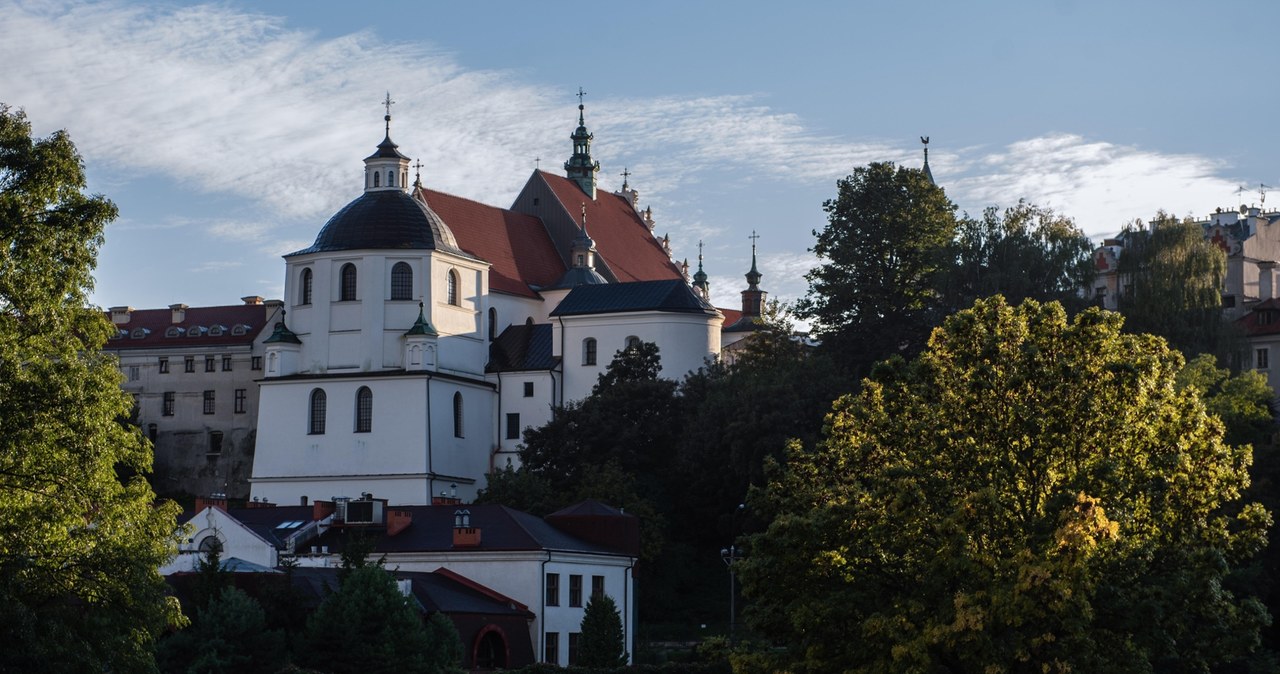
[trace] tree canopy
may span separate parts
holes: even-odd
[[[167,600],[158,568],[176,551],[178,505],[168,502],[157,505],[153,491],[140,475],[151,470],[152,448],[137,429],[125,423],[133,402],[121,389],[116,362],[99,351],[113,330],[100,311],[87,307],[93,268],[105,225],[116,216],[116,207],[104,197],[84,194],[85,178],[80,158],[65,131],[35,140],[25,114],[0,104],[0,429],[0,574],[0,642],[23,646],[0,649],[0,671],[147,671],[154,668],[153,640],[163,628],[183,620],[175,602]]]
[[[1090,308],[1069,322],[1061,305],[1027,301],[1016,307],[995,296],[947,319],[918,359],[891,361],[877,368],[858,394],[838,400],[816,447],[792,446],[787,464],[750,502],[773,518],[766,533],[750,537],[748,557],[739,563],[751,620],[760,631],[787,641],[797,671],[1205,671],[1211,664],[1247,658],[1268,615],[1260,603],[1226,589],[1226,576],[1261,547],[1271,518],[1261,506],[1236,503],[1249,480],[1250,449],[1223,444],[1221,422],[1209,415],[1196,390],[1175,388],[1183,358],[1156,336],[1123,334],[1120,315]]]

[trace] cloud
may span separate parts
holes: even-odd
[[[191,271],[198,272],[220,272],[244,266],[244,262],[240,261],[206,261],[192,268]]]

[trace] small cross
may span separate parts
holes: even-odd
[[[624,170],[621,174],[624,178],[624,186],[623,184],[624,190],[628,185],[628,179],[631,174],[628,169],[624,166]]]
[[[540,157],[535,157],[535,168],[540,168]]]
[[[420,170],[422,166],[419,158],[414,165],[415,169],[415,183],[420,183]]]
[[[577,97],[578,95],[580,101],[580,105],[582,105],[583,101],[583,99],[586,94],[582,87],[579,87],[579,92],[578,90]]]
[[[699,251],[699,255],[698,257],[700,264],[703,259],[703,241],[699,239],[698,245]]]
[[[756,241],[761,237],[753,229],[753,233],[747,238],[752,239],[753,252],[755,251],[756,245]]]
[[[390,116],[390,112],[391,106],[397,103],[391,99],[388,91],[384,100],[383,103],[385,107],[387,116]]]

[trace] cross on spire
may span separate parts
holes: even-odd
[[[628,179],[631,174],[628,169],[624,166],[624,171],[620,174],[624,177],[624,181],[623,188],[624,190],[628,188]]]
[[[760,237],[754,229],[752,233],[748,238],[752,240],[752,244],[753,258],[756,251],[756,242]]]
[[[414,165],[415,171],[415,187],[421,187],[420,178],[420,170],[422,166],[420,159],[417,159]]]
[[[586,94],[585,90],[580,86],[579,89],[576,95],[577,95],[580,101],[580,107],[583,103],[583,99]]]
[[[391,118],[391,106],[395,104],[396,102],[392,100],[388,91],[387,91],[383,102],[386,112],[384,117],[386,134],[389,138],[389,125]]]
[[[699,253],[698,258],[701,265],[703,258],[703,248],[704,244],[702,240],[699,240],[698,245]]]
[[[535,157],[535,167],[536,169],[540,169],[540,156],[536,156],[538,157]]]

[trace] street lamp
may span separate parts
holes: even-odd
[[[723,548],[720,552],[722,559],[728,568],[730,580],[729,588],[730,610],[730,618],[729,622],[730,630],[730,643],[734,640],[736,628],[736,615],[735,598],[736,580],[734,567],[734,563],[742,558],[743,551],[735,545],[732,545],[727,548]]]

